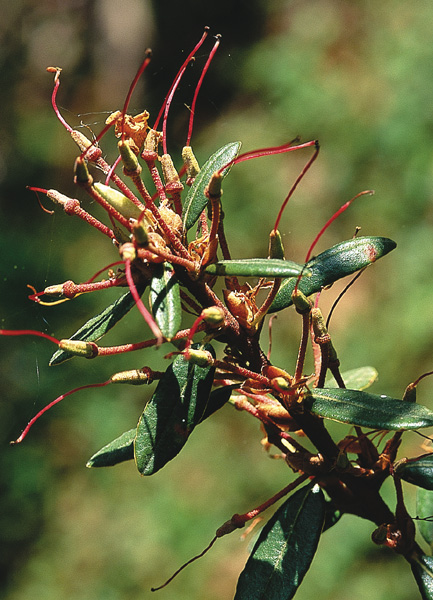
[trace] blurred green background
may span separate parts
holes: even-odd
[[[46,309],[28,301],[27,283],[39,289],[67,280],[86,281],[98,268],[117,259],[115,250],[92,229],[56,210],[52,217],[42,212],[27,185],[58,189],[89,204],[72,182],[72,164],[78,151],[51,111],[52,76],[44,71],[49,64],[64,67],[58,102],[71,126],[99,132],[108,113],[120,107],[146,47],[153,47],[154,58],[132,99],[131,113],[147,108],[154,117],[178,68],[207,25],[224,37],[199,96],[193,144],[200,163],[224,143],[242,139],[244,150],[283,143],[299,134],[305,140],[319,138],[323,150],[290,203],[281,222],[287,257],[301,262],[314,236],[337,207],[363,189],[375,189],[375,196],[361,198],[327,231],[317,251],[350,237],[358,225],[362,235],[384,235],[395,239],[399,248],[366,272],[343,298],[329,326],[344,370],[372,363],[381,375],[372,391],[400,397],[406,385],[432,366],[433,222],[433,45],[431,41],[433,6],[430,1],[375,0],[343,1],[223,0],[218,3],[129,0],[66,0],[34,2],[17,0],[2,7],[0,56],[1,60],[0,180],[1,328],[33,328],[66,338],[119,294],[108,292],[78,298],[74,302]],[[21,446],[9,447],[35,412],[59,394],[79,385],[106,380],[112,373],[127,368],[161,365],[163,352],[155,351],[95,361],[74,360],[53,369],[47,365],[54,348],[44,339],[0,338],[0,432],[2,443],[0,474],[1,597],[8,599],[125,600],[150,597],[150,587],[161,584],[180,564],[204,548],[219,526],[234,513],[249,510],[283,487],[292,476],[280,461],[271,461],[261,448],[259,427],[247,417],[226,407],[196,431],[180,456],[152,478],[140,479],[132,462],[106,470],[86,470],[85,461],[100,447],[135,424],[151,389],[120,386],[78,393],[51,410],[37,424]],[[418,593],[404,560],[370,543],[371,524],[347,517],[323,537],[316,559],[296,597],[300,599],[412,600]],[[233,257],[266,256],[269,232],[287,191],[310,154],[306,151],[245,163],[233,169],[225,183],[223,204]],[[208,555],[185,572],[157,597],[179,600],[229,600],[253,542],[234,533],[218,542]],[[175,97],[169,119],[169,152],[176,158],[185,140],[192,92],[211,44],[208,40]],[[300,324],[295,314],[286,309],[273,324],[272,361],[291,371],[295,365]],[[130,314],[107,338],[107,344],[140,341],[148,334],[137,314]],[[433,408],[431,378],[420,384],[419,401]],[[321,295],[325,315],[343,284]],[[422,439],[407,433],[406,452],[418,452]],[[412,489],[407,489],[409,509],[416,514]],[[112,158],[113,143],[106,139],[101,146]],[[392,501],[392,485],[385,491]]]

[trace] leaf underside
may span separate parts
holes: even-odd
[[[421,405],[392,398],[388,396],[371,394],[358,390],[317,388],[304,396],[304,404],[306,408],[316,415],[336,421],[375,429],[390,430],[400,430],[415,429],[433,426],[433,412]]]
[[[388,238],[371,236],[356,238],[337,244],[313,258],[305,265],[311,272],[311,277],[304,277],[299,285],[299,289],[307,296],[318,292],[324,287],[371,264],[388,253],[396,247],[396,243]],[[282,283],[269,312],[276,312],[292,305],[292,293],[296,284],[296,279],[291,278],[286,280]]]
[[[234,600],[289,600],[293,597],[310,565],[317,547],[325,518],[325,500],[320,487],[309,484],[296,492],[280,507],[264,527],[258,539],[239,579]]]

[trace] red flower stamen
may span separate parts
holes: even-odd
[[[59,396],[54,400],[47,405],[41,410],[30,420],[20,436],[15,440],[10,442],[12,445],[17,444],[22,442],[35,422],[46,412],[52,407],[68,396],[72,395],[72,394],[81,390],[86,389],[106,386],[111,383],[111,379],[107,381],[102,383],[90,384],[79,387],[69,391]]]
[[[195,108],[199,91],[203,82],[205,76],[216,52],[220,43],[221,36],[219,33],[216,37],[217,39],[203,68],[202,73],[197,84],[193,98],[190,111],[190,115],[186,146],[189,146],[192,135],[193,123],[195,112]]]
[[[204,42],[208,34],[210,28],[206,26],[203,34],[201,38],[194,48],[185,60],[178,72],[165,98],[152,129],[156,130],[158,126],[160,120],[165,110],[167,100],[170,95],[173,88],[181,72],[185,70],[186,66],[190,63],[191,59]]]

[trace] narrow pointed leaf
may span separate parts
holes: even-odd
[[[433,557],[423,554],[411,562],[412,571],[419,588],[423,600],[433,600]]]
[[[149,298],[154,318],[164,336],[169,340],[179,331],[181,324],[182,313],[180,297],[180,291],[179,284],[172,266],[168,263],[163,263],[156,268],[154,276],[151,280]]]
[[[419,518],[417,525],[422,536],[429,545],[433,548],[433,491],[428,490],[419,487],[417,490],[416,499],[416,505],[417,515]]]
[[[385,395],[376,395],[357,390],[341,389],[316,388],[310,393],[304,395],[304,404],[306,408],[316,415],[336,421],[375,429],[392,430],[398,430],[415,429],[433,426],[433,412],[424,406],[392,398]]]
[[[306,277],[299,283],[299,289],[307,296],[318,292],[324,287],[371,264],[388,253],[396,247],[396,243],[388,238],[371,236],[355,238],[338,244],[323,252],[309,261],[306,266],[311,272],[311,277]],[[269,312],[274,312],[284,309],[292,304],[291,296],[296,284],[296,279],[288,279],[282,283]]]
[[[357,390],[363,390],[371,386],[378,378],[378,372],[374,367],[368,366],[358,368],[346,371],[341,374],[343,380],[345,384],[346,388]],[[338,386],[333,376],[329,376],[326,380],[324,388],[337,388]]]
[[[134,459],[134,453],[133,444],[136,434],[136,427],[126,432],[105,446],[93,455],[85,465],[90,468],[95,467],[100,467],[113,466],[121,462]]]
[[[264,527],[240,576],[234,600],[289,600],[293,597],[310,565],[315,553],[324,522],[325,510],[325,501],[321,489],[317,486],[307,485],[293,494],[276,512]]]
[[[211,392],[209,399],[202,417],[200,421],[201,422],[208,418],[215,412],[224,406],[228,401],[232,393],[233,389],[239,387],[239,384],[232,385],[221,387],[216,389]]]
[[[213,173],[218,170],[226,164],[237,157],[241,146],[241,142],[233,142],[224,146],[211,156],[201,169],[189,191],[183,207],[182,218],[183,228],[188,231],[195,223],[204,209],[207,207],[208,200],[205,194],[205,189]],[[223,172],[223,176],[227,175],[229,168]]]
[[[250,259],[224,260],[208,265],[205,270],[208,274],[220,276],[234,276],[257,277],[296,277],[302,273],[306,278],[310,274],[308,270],[304,269],[304,272],[302,266],[290,261],[278,259],[256,258]]]
[[[215,371],[214,367],[200,367],[185,360],[184,355],[179,355],[168,368],[161,379],[151,399],[144,410],[138,424],[134,446],[135,461],[141,474],[150,475],[156,472],[177,455],[185,444],[189,436],[197,424],[202,420],[209,399]],[[214,357],[214,351],[210,345],[205,345],[204,350],[210,351]],[[193,348],[202,347],[194,343]]]
[[[433,454],[427,454],[414,459],[410,459],[406,462],[401,461],[396,468],[395,472],[403,480],[428,490],[433,490]]]
[[[131,293],[127,292],[122,296],[111,304],[103,311],[88,321],[78,330],[68,339],[90,342],[94,342],[100,339],[110,330],[131,310],[135,303]],[[69,352],[59,349],[53,354],[48,365],[53,366],[59,364],[75,356]],[[141,295],[145,288],[143,285],[138,291]]]

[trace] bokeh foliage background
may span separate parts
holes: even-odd
[[[319,138],[323,151],[290,203],[281,224],[288,257],[301,262],[317,230],[340,205],[363,189],[374,189],[377,195],[358,200],[326,234],[318,251],[352,236],[357,225],[365,235],[386,235],[397,241],[398,249],[367,271],[341,302],[330,329],[344,369],[372,363],[381,375],[373,391],[400,397],[406,384],[432,367],[433,221],[432,4],[426,0],[296,1],[223,0],[217,3],[131,0],[19,1],[3,6],[1,23],[0,224],[2,328],[37,328],[65,338],[118,295],[105,292],[52,308],[38,307],[27,300],[27,283],[39,288],[67,280],[84,281],[105,264],[117,259],[115,250],[89,228],[56,210],[52,217],[42,212],[26,185],[54,188],[86,202],[71,180],[76,148],[50,110],[52,79],[44,70],[49,64],[64,67],[59,102],[69,123],[99,132],[107,113],[120,107],[147,45],[153,48],[154,58],[131,103],[136,112],[146,108],[155,116],[176,71],[206,25],[223,35],[221,47],[206,79],[199,100],[193,145],[201,163],[222,144],[241,139],[245,150],[282,143],[300,134],[304,140]],[[261,449],[257,423],[227,407],[197,430],[180,456],[154,477],[142,480],[131,463],[106,470],[90,471],[83,466],[91,454],[120,433],[134,426],[151,389],[115,387],[75,395],[45,415],[20,447],[8,446],[38,409],[59,394],[80,384],[102,381],[121,369],[160,364],[162,352],[87,361],[75,360],[50,370],[47,365],[53,349],[44,339],[1,338],[0,429],[2,448],[0,459],[0,516],[2,597],[11,600],[30,598],[81,600],[148,598],[150,586],[160,584],[174,569],[206,545],[216,528],[234,513],[249,510],[285,485],[291,476],[281,461],[272,461]],[[299,599],[412,599],[418,594],[403,560],[370,544],[371,524],[347,517],[323,537],[315,562],[299,592]],[[268,236],[279,207],[308,154],[296,153],[237,166],[226,180],[223,200],[233,257],[266,256]],[[222,600],[230,599],[251,543],[235,533],[219,542],[210,553],[159,595],[164,598]],[[169,122],[169,151],[176,157],[186,137],[189,103],[206,51],[202,50],[175,98]],[[273,361],[291,371],[295,363],[300,323],[288,309],[273,322]],[[107,343],[138,341],[148,335],[137,315],[131,314],[107,337]],[[420,387],[419,401],[433,408],[431,380]],[[321,298],[325,315],[342,286],[335,286]],[[408,433],[407,452],[417,452],[422,439]],[[409,505],[414,515],[413,490],[407,490]],[[107,139],[102,148],[114,149]]]

